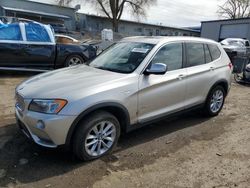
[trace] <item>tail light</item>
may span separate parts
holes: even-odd
[[[232,62],[231,61],[228,65],[230,69],[231,71],[233,67],[233,66]]]

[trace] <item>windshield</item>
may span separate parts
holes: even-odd
[[[114,45],[100,55],[94,60],[89,64],[89,66],[105,70],[122,73],[132,73],[141,63],[154,46],[154,44],[141,43],[131,42],[122,42]]]

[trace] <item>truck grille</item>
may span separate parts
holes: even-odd
[[[23,98],[20,94],[16,93],[16,108],[21,111],[24,111],[25,107],[25,103]]]

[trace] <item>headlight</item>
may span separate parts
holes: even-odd
[[[52,114],[56,114],[60,112],[67,103],[67,101],[62,99],[44,100],[36,99],[32,100],[32,101],[29,106],[29,110],[32,111],[43,113]]]

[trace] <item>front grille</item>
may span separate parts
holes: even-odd
[[[25,107],[25,103],[23,98],[20,94],[16,93],[16,106],[20,111],[24,111]]]

